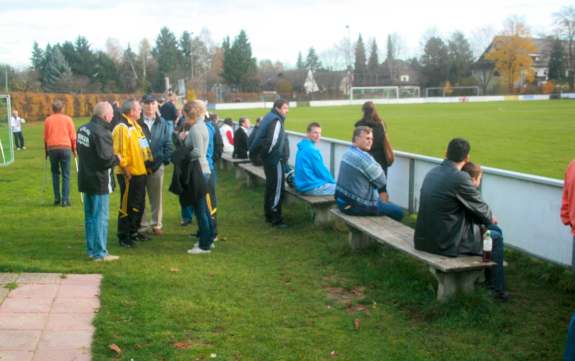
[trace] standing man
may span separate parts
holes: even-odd
[[[44,125],[44,141],[46,158],[50,158],[55,206],[67,207],[71,206],[69,199],[69,189],[70,165],[72,154],[76,157],[76,131],[72,119],[63,113],[64,103],[60,100],[55,100],[52,104],[52,108],[53,114],[45,119]],[[62,182],[60,190],[60,174],[62,174]]]
[[[78,180],[79,191],[84,194],[85,234],[88,256],[95,261],[110,261],[119,260],[118,256],[109,255],[107,248],[109,209],[109,198],[115,184],[112,173],[112,168],[120,162],[119,157],[114,154],[112,136],[110,129],[112,120],[114,116],[112,106],[107,102],[98,102],[94,108],[92,120],[78,129],[77,144],[79,161]]]
[[[151,222],[148,221],[148,212],[145,207],[142,218],[141,229],[146,230],[150,229],[154,235],[162,235],[163,201],[163,188],[164,170],[165,166],[169,164],[171,154],[173,150],[171,139],[171,134],[167,122],[157,113],[157,103],[154,95],[146,95],[143,99],[143,112],[139,123],[150,142],[153,159],[151,168],[151,172],[146,179],[146,188],[151,210]]]
[[[17,150],[26,149],[24,143],[24,139],[22,131],[22,125],[26,121],[18,116],[18,111],[14,110],[12,113],[10,125],[13,134],[16,147]]]
[[[162,118],[164,118],[168,124],[170,135],[174,129],[174,124],[178,117],[178,112],[176,107],[174,103],[173,95],[169,94],[165,102],[161,101],[161,105],[159,110]],[[163,97],[160,99],[163,100]]]
[[[265,221],[278,228],[287,228],[288,226],[284,222],[282,214],[282,203],[285,189],[284,174],[284,167],[289,157],[289,146],[287,137],[284,130],[284,124],[289,108],[287,100],[279,99],[274,102],[272,110],[262,119],[261,124],[250,147],[250,153],[256,156],[261,154],[266,178],[266,187],[264,203]]]
[[[151,170],[153,159],[148,140],[138,121],[141,111],[140,103],[136,100],[126,100],[122,107],[122,119],[115,127],[112,134],[114,151],[121,161],[115,170],[121,193],[121,204],[119,212],[117,233],[119,244],[124,247],[134,247],[136,241],[142,241],[148,239],[144,234],[138,232],[140,226],[145,205],[145,196],[146,176]]]
[[[498,223],[488,205],[482,200],[480,192],[473,184],[470,175],[462,170],[465,165],[469,160],[470,144],[467,140],[459,138],[453,138],[448,145],[445,160],[438,166],[429,171],[424,180],[421,188],[419,209],[414,237],[414,249],[450,257],[456,257],[463,254],[474,255],[482,255],[482,240],[479,232],[475,231],[474,224],[487,226]],[[489,229],[493,240],[492,259],[497,265],[494,269],[486,272],[486,281],[495,298],[502,301],[507,301],[510,295],[505,291],[503,235],[499,231]]]
[[[388,197],[385,191],[386,179],[383,169],[368,152],[372,148],[373,138],[372,128],[364,126],[359,126],[353,131],[352,144],[342,156],[336,188],[335,197],[337,206],[343,213],[356,216],[387,216],[398,221],[403,218],[403,210],[399,206],[388,201]]]
[[[565,173],[563,196],[562,197],[562,204],[560,212],[561,219],[564,224],[570,227],[573,237],[572,268],[575,268],[575,160],[572,160],[569,165]],[[564,356],[564,361],[571,361],[575,360],[575,313],[574,313],[569,323],[567,341]]]
[[[250,120],[246,117],[241,117],[239,120],[239,127],[235,132],[233,137],[234,141],[234,145],[233,158],[242,159],[248,159],[248,139],[250,131]]]
[[[320,151],[317,145],[321,137],[321,129],[320,124],[316,122],[311,122],[307,128],[307,138],[305,138],[298,143],[298,150],[296,155],[295,170],[295,187],[297,191],[305,195],[314,196],[334,195],[336,186],[335,181],[330,172],[325,165]]]

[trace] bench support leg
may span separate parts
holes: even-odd
[[[322,226],[327,225],[333,222],[333,217],[331,212],[330,211],[331,207],[323,207],[317,206],[312,208],[314,225],[318,226]]]
[[[369,238],[366,234],[353,228],[349,228],[349,240],[352,250],[356,251],[368,248],[375,242]]]
[[[458,293],[468,293],[472,292],[477,281],[484,272],[481,270],[475,270],[463,272],[455,272],[445,273],[430,267],[430,272],[434,275],[438,282],[437,299],[440,302],[444,302],[453,297]]]
[[[246,176],[246,183],[248,187],[255,187],[257,184],[257,176],[253,175],[254,174],[247,173]]]
[[[235,179],[238,180],[243,178],[244,177],[245,177],[244,173],[241,168],[240,169],[237,165],[235,168]]]

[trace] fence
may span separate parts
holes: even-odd
[[[561,204],[563,181],[554,179],[519,173],[493,168],[485,167],[481,190],[483,198],[491,207],[505,233],[506,244],[542,259],[565,265],[570,265],[573,245],[572,236],[568,228],[561,224],[559,213]],[[395,163],[389,169],[389,179],[388,188],[391,200],[411,212],[418,211],[420,189],[425,176],[430,169],[442,162],[441,159],[403,152],[395,151]],[[340,159],[351,143],[323,137],[318,146],[334,177],[338,176]],[[295,164],[297,143],[306,135],[289,131],[288,136],[290,143],[290,163]]]

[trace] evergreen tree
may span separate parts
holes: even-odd
[[[117,92],[120,90],[117,83],[118,75],[118,70],[116,64],[110,56],[104,52],[100,51],[95,55],[96,61],[95,67],[96,71],[94,79],[101,84],[102,91],[107,92]]]
[[[59,46],[49,47],[46,48],[46,62],[42,76],[42,86],[45,91],[54,92],[64,92],[68,90],[68,85],[72,79],[72,72]]]
[[[366,55],[365,46],[361,34],[360,34],[356,44],[355,51],[354,76],[354,85],[359,86],[365,85],[366,81],[367,68],[366,63]]]
[[[257,70],[256,59],[252,57],[252,50],[245,31],[241,30],[239,34],[234,40],[233,44],[230,47],[229,38],[224,39],[223,47],[224,51],[223,67],[223,71],[221,75],[225,83],[236,89],[243,90],[251,90],[255,88],[257,84],[256,78]]]
[[[395,80],[395,64],[396,46],[391,35],[392,34],[389,34],[387,40],[387,46],[386,63],[392,85],[393,84]]]
[[[449,73],[448,78],[451,83],[455,85],[460,84],[462,80],[470,76],[471,76],[471,68],[473,64],[473,53],[470,44],[462,32],[456,31],[451,37],[448,42],[449,66]]]
[[[367,66],[368,77],[370,85],[377,85],[378,81],[379,60],[378,53],[378,48],[375,38],[371,45],[370,54]]]
[[[322,65],[320,60],[319,59],[315,50],[312,46],[308,51],[308,53],[306,59],[304,68],[313,72],[315,72],[318,70],[322,69]]]
[[[74,74],[86,76],[92,79],[95,77],[96,69],[96,57],[91,49],[88,41],[85,37],[79,36],[76,40],[74,45],[75,55],[75,63],[73,67],[71,63],[70,65]]]
[[[179,62],[181,59],[181,55],[176,37],[167,27],[163,27],[160,31],[160,33],[157,38],[155,47],[152,52],[153,55],[158,65],[158,71],[155,82],[155,89],[158,91],[164,91],[164,79],[167,76],[171,78],[175,78]]]
[[[121,83],[121,87],[125,92],[132,93],[137,89],[138,85],[138,74],[136,68],[136,56],[129,45],[123,56],[119,75]]]
[[[566,79],[566,56],[562,40],[558,39],[554,39],[551,51],[550,58],[548,66],[549,66],[548,78],[558,83],[564,82]]]
[[[303,58],[301,52],[298,52],[298,56],[296,64],[296,68],[299,70],[301,70],[305,69],[305,64],[303,60]]]
[[[441,38],[435,37],[430,37],[425,44],[424,53],[421,58],[421,68],[426,87],[436,87],[442,85],[442,83],[448,79],[449,53],[447,47]]]
[[[193,77],[192,68],[192,36],[188,31],[184,31],[181,36],[179,42],[179,47],[182,55],[182,59],[180,64],[182,68],[182,72],[187,79],[191,79]]]
[[[40,48],[37,42],[34,42],[33,47],[32,55],[31,59],[33,67],[38,73],[42,73],[45,63],[45,55],[44,51]]]

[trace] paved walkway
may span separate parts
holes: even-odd
[[[0,361],[91,361],[90,349],[94,330],[92,321],[100,305],[99,299],[101,275],[67,275],[44,273],[0,273]]]

